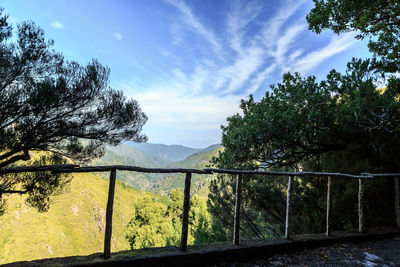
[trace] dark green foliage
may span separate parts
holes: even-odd
[[[284,183],[277,183],[277,179],[270,178],[266,179],[262,177],[250,176],[244,176],[243,180],[242,193],[241,218],[241,237],[246,239],[255,237],[260,238],[265,238],[273,236],[281,236],[284,222],[284,206],[286,202],[284,192],[279,190],[285,186]],[[236,177],[228,175],[218,175],[217,179],[212,181],[209,188],[210,191],[207,203],[209,209],[216,222],[220,223],[225,230],[228,236],[233,236],[235,197]],[[264,215],[268,212],[268,220]]]
[[[80,162],[87,162],[104,154],[104,143],[115,145],[124,140],[145,141],[146,137],[140,133],[147,118],[135,100],[127,100],[123,93],[109,87],[108,82],[110,70],[94,60],[84,67],[75,62],[65,60],[63,56],[51,49],[54,41],[46,41],[43,30],[30,21],[19,24],[14,38],[12,38],[12,28],[7,21],[7,16],[3,14],[3,9],[0,10],[0,168],[9,167],[31,159],[31,151],[44,151],[51,152],[38,162],[30,162],[36,164],[65,163],[61,156]],[[48,209],[48,197],[69,179],[40,173],[35,175],[18,175],[10,179],[6,176],[0,177],[0,199],[6,193],[29,193],[28,202],[42,210]]]
[[[219,155],[218,164],[234,167],[245,166],[250,168],[264,161],[268,167],[281,166],[293,167],[297,164],[311,160],[317,169],[323,160],[326,161],[325,170],[338,170],[338,165],[345,170],[345,165],[351,165],[351,173],[357,173],[368,170],[366,164],[375,169],[396,170],[399,164],[400,106],[398,99],[400,94],[399,79],[395,77],[388,77],[388,84],[384,93],[376,88],[376,83],[380,75],[371,70],[369,61],[353,60],[348,66],[347,72],[343,74],[332,71],[328,74],[327,79],[317,83],[314,76],[303,78],[298,75],[285,74],[282,83],[271,86],[271,92],[267,92],[264,98],[256,103],[252,97],[248,100],[242,100],[241,105],[243,115],[238,114],[228,118],[228,125],[223,127],[223,133],[222,140],[226,150]],[[337,161],[342,161],[340,166]],[[335,162],[334,166],[329,162]]]
[[[336,33],[359,30],[358,38],[371,37],[369,47],[376,57],[372,60],[352,60],[348,65],[347,71],[344,75],[332,70],[324,81],[319,82],[312,76],[304,78],[297,74],[284,74],[282,83],[271,86],[271,90],[258,103],[251,97],[241,102],[242,115],[237,114],[228,118],[228,125],[223,127],[222,143],[226,149],[214,160],[217,166],[223,168],[233,168],[256,169],[262,161],[269,170],[296,171],[300,169],[352,173],[369,172],[389,172],[398,171],[400,164],[400,102],[400,79],[386,73],[399,71],[400,9],[398,1],[315,1],[315,7],[307,17],[311,30],[318,33],[325,28],[330,28]],[[284,224],[287,178],[259,177],[244,178],[242,231],[246,237],[259,236],[266,225],[272,235],[280,235]],[[293,185],[293,232],[322,232],[325,226],[324,219],[326,204],[326,178],[295,178]],[[354,228],[357,222],[357,181],[345,179],[334,179],[332,187],[333,197],[333,228]],[[379,180],[366,183],[367,219],[369,226],[393,221],[391,180]],[[233,227],[234,179],[220,175],[210,186],[209,204],[211,212],[226,227]],[[384,88],[377,90],[377,84],[384,84]],[[253,226],[248,221],[256,222]]]
[[[49,195],[55,195],[62,192],[69,184],[72,174],[52,174],[49,172],[37,172],[30,174],[19,175],[14,178],[18,179],[22,179],[19,182],[24,190],[29,193],[26,202],[40,211],[46,211],[49,209],[50,201]],[[33,165],[60,164],[65,164],[66,160],[56,155],[54,156],[42,156],[37,160],[33,161]]]
[[[385,74],[374,69],[369,61],[354,60],[348,66],[346,73],[342,74],[332,70],[323,81],[319,82],[312,76],[304,78],[297,74],[284,74],[282,83],[271,86],[271,92],[267,92],[264,98],[257,102],[251,97],[241,102],[242,115],[237,114],[228,118],[228,125],[223,127],[222,143],[226,149],[214,160],[218,167],[256,169],[262,161],[269,170],[282,170],[295,171],[301,169],[315,171],[341,172],[358,174],[362,172],[397,172],[400,168],[400,79],[395,76],[386,75],[386,88],[378,90],[376,85]],[[284,222],[286,195],[287,177],[274,178],[268,177],[249,177],[244,179],[243,196],[243,212],[255,222],[259,211],[270,226],[278,226],[282,231]],[[293,186],[293,232],[323,232],[325,225],[324,220],[326,205],[326,178],[295,178]],[[357,223],[357,198],[358,182],[353,180],[333,179],[333,198],[334,228],[354,228]],[[366,211],[370,208],[369,225],[379,222],[389,223],[394,220],[391,206],[393,193],[390,188],[391,180],[381,180],[367,186],[367,206]],[[211,212],[226,227],[232,227],[234,196],[234,180],[220,176],[210,187],[209,203]],[[259,236],[257,228],[244,224],[242,229],[244,233]],[[376,206],[380,201],[382,208]]]
[[[397,0],[365,0],[361,1],[357,0],[314,0],[315,5],[307,17],[309,25],[309,29],[319,34],[324,29],[330,29],[337,34],[350,31],[358,31],[357,39],[368,37],[369,41],[368,47],[373,54],[380,59],[378,66],[390,72],[397,72],[400,68],[400,2]]]
[[[146,247],[150,247],[171,246],[169,245],[179,246],[181,237],[182,221],[183,194],[179,189],[175,189],[170,192],[170,201],[166,204],[156,202],[148,197],[142,199],[135,204],[135,214],[127,226],[126,237],[130,244],[132,249],[137,249]],[[189,226],[188,245],[193,244],[208,243],[222,241],[226,241],[225,232],[220,224],[215,224],[212,219],[207,209],[205,201],[197,196],[193,196],[190,201],[189,222]]]
[[[175,162],[166,166],[166,168],[176,168],[197,169],[201,169],[208,168],[213,157],[215,157],[222,148],[218,145],[207,147],[204,151],[195,153],[189,156],[181,161]],[[151,190],[152,192],[159,193],[167,192],[174,188],[179,188],[183,189],[184,187],[185,174],[169,174],[167,175],[159,176],[159,180],[155,183],[153,188]],[[208,191],[206,190],[208,186],[209,181],[213,179],[216,175],[192,174],[192,179],[191,194],[195,193],[201,196],[207,197]]]
[[[126,236],[133,250],[134,249],[145,247],[156,247],[165,246],[173,238],[174,228],[166,216],[167,212],[167,206],[161,203],[153,202],[151,198],[147,197],[135,202],[135,216],[128,224]]]
[[[208,197],[207,204],[210,212],[213,216],[215,220],[221,223],[225,228],[228,234],[228,236],[232,236],[233,230],[234,206],[234,188],[235,180],[231,176],[225,175],[218,175],[216,180],[211,180],[209,187],[210,192]]]

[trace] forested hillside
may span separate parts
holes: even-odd
[[[156,156],[161,151],[169,159],[178,157],[176,147],[185,151],[180,157],[190,151],[196,151],[199,149],[193,149],[180,146],[171,146],[151,144],[140,144],[146,147],[146,153],[127,144],[121,144],[115,147],[107,146],[105,155],[102,158],[93,160],[92,165],[127,165],[145,167],[183,168],[202,169],[208,167],[212,158],[218,155],[218,151],[222,151],[221,145],[212,145],[196,153],[190,155],[183,160],[171,163]],[[167,195],[174,188],[179,188],[183,190],[184,180],[184,174],[154,174],[133,172],[119,171],[116,179],[123,181],[132,186],[140,190],[150,191],[158,194]],[[200,175],[194,174],[192,180],[192,193],[195,192],[206,198],[209,190],[207,185],[213,176],[209,175]],[[99,174],[106,178],[107,174]]]
[[[217,156],[219,151],[223,151],[223,147],[219,145],[213,145],[206,148],[202,151],[194,154],[188,157],[184,160],[173,163],[167,166],[169,168],[179,168],[202,169],[210,167],[211,162],[212,158]],[[156,183],[150,191],[165,195],[173,188],[179,188],[183,189],[184,185],[185,174],[175,174],[171,175],[165,175]],[[216,175],[207,175],[193,174],[192,179],[191,192],[199,195],[207,198],[208,192],[208,184]]]
[[[127,142],[126,144],[134,149],[153,156],[170,163],[182,160],[191,155],[198,152],[202,151],[203,149],[186,147],[181,145],[167,145],[163,144],[141,143]]]
[[[91,165],[124,165],[146,167],[162,167],[169,163],[163,160],[162,159],[140,151],[133,148],[125,144],[121,144],[115,147],[113,146],[107,146],[106,151],[104,156],[98,159],[92,161]],[[152,186],[152,184],[158,180],[158,177],[155,175],[144,173],[133,172],[119,171],[118,174],[117,179],[123,181],[136,188],[140,190],[149,190]],[[99,174],[106,179],[109,176],[105,174]]]
[[[108,165],[115,164],[127,164],[144,167],[161,167],[166,165],[170,163],[170,161],[165,160],[153,154],[141,151],[141,150],[133,148],[134,147],[124,143],[117,146],[106,146],[106,153],[101,159],[95,159],[92,163],[101,162]]]

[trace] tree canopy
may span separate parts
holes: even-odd
[[[380,59],[378,66],[383,67],[386,71],[395,72],[400,70],[400,4],[398,0],[365,0],[361,1],[355,0],[313,0],[315,5],[307,16],[307,20],[309,24],[309,29],[319,34],[324,29],[330,29],[337,34],[350,31],[357,31],[357,38],[361,39],[367,37],[369,38],[369,42],[368,47],[373,54]]]
[[[389,77],[385,88],[377,90],[376,83],[382,75],[372,68],[369,61],[355,60],[349,63],[346,74],[341,74],[333,70],[319,83],[314,76],[302,78],[299,74],[285,74],[281,83],[271,86],[271,90],[259,101],[255,101],[253,97],[241,101],[242,114],[233,115],[227,119],[228,124],[222,128],[222,143],[225,148],[213,162],[220,168],[229,168],[258,169],[261,162],[269,170],[300,171],[298,170],[340,172],[358,174],[362,172],[397,172],[400,168],[400,79],[394,76]],[[261,176],[245,177],[243,189],[243,211],[244,221],[243,234],[248,237],[273,235],[279,235],[283,230],[285,214],[285,196],[287,181],[281,177],[265,177]],[[301,178],[294,181],[294,198],[293,231],[298,232],[323,232],[326,195],[326,182],[324,178]],[[234,199],[234,179],[221,175],[210,184],[209,204],[211,213],[226,227],[232,226]],[[354,226],[357,221],[354,217],[356,208],[356,181],[341,179],[334,179],[333,192],[343,192],[335,196],[334,205],[334,212],[338,214],[334,227],[342,228]],[[374,188],[368,195],[369,207],[376,207],[379,202],[381,206],[369,219],[373,220],[384,218],[388,223],[391,219],[390,212],[390,183],[382,181],[368,183],[367,190]]]
[[[135,213],[127,226],[126,233],[126,237],[130,244],[132,249],[137,249],[147,247],[152,247],[169,246],[173,245],[178,246],[180,243],[182,224],[183,194],[180,189],[172,189],[167,204],[156,202],[149,197],[142,198],[135,203]],[[196,244],[222,241],[226,241],[225,233],[219,224],[214,224],[212,218],[207,210],[206,201],[195,195],[191,199],[190,203],[188,244]]]
[[[324,81],[318,82],[314,76],[304,78],[297,74],[284,74],[282,83],[271,86],[271,91],[266,93],[260,101],[256,102],[251,95],[248,100],[241,100],[242,115],[237,114],[228,118],[228,125],[223,127],[222,143],[225,147],[225,152],[221,153],[218,162],[233,167],[248,166],[246,167],[258,166],[259,162],[265,162],[268,167],[280,167],[284,166],[293,167],[297,164],[310,160],[315,161],[328,160],[335,153],[342,153],[343,162],[357,157],[360,162],[367,162],[369,166],[392,171],[399,167],[396,161],[399,157],[400,124],[399,79],[395,77],[390,77],[384,90],[377,90],[376,83],[381,76],[372,69],[369,61],[354,60],[348,64],[347,73],[341,74],[332,69]],[[361,170],[353,167],[346,172],[357,172]],[[364,166],[364,171],[369,170]]]
[[[256,169],[263,165],[269,170],[297,171],[301,170],[342,172],[358,174],[362,172],[397,172],[400,168],[400,77],[394,73],[400,71],[399,51],[400,45],[400,9],[398,1],[372,1],[314,0],[315,5],[307,17],[310,29],[318,33],[328,28],[338,34],[349,31],[357,31],[357,38],[370,37],[369,48],[375,58],[366,60],[354,59],[347,64],[347,70],[343,74],[333,70],[320,82],[313,76],[303,77],[297,73],[283,74],[282,82],[272,86],[260,100],[256,101],[253,96],[241,101],[240,106],[242,113],[227,117],[227,125],[222,126],[222,144],[225,148],[213,162],[220,168],[231,168]],[[244,178],[243,193],[243,215],[247,224],[243,224],[243,233],[251,237],[271,234],[282,235],[287,181],[281,178],[254,176]],[[293,182],[293,232],[322,232],[324,227],[326,180],[322,178],[301,177]],[[334,194],[333,207],[333,228],[354,228],[357,221],[355,217],[357,181],[345,179],[335,179],[332,186]],[[379,222],[392,223],[393,184],[392,180],[374,180],[366,184],[366,210],[374,210],[366,215],[370,225]],[[231,227],[234,185],[232,178],[221,175],[210,184],[209,204],[211,213],[226,227]]]
[[[68,159],[80,162],[86,162],[103,154],[105,143],[115,145],[125,139],[140,142],[146,140],[146,136],[141,133],[142,128],[147,119],[136,100],[126,98],[122,92],[109,87],[109,78],[110,70],[94,59],[84,67],[74,61],[67,61],[63,55],[53,50],[53,41],[47,41],[43,30],[31,21],[24,22],[18,25],[15,37],[3,9],[0,10],[0,168],[14,166],[24,161],[35,160],[34,164],[63,163]],[[0,198],[7,193],[29,193],[36,204],[42,208],[47,206],[38,203],[47,199],[62,182],[58,181],[68,176],[56,175],[56,179],[42,179],[42,174],[6,175],[0,176]],[[49,152],[41,156],[39,162],[32,153],[32,152]]]

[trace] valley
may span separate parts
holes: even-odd
[[[13,195],[7,198],[8,207],[6,213],[0,217],[0,264],[18,261],[67,256],[92,254],[103,250],[105,219],[105,209],[107,201],[109,173],[79,173],[74,175],[71,183],[65,192],[52,196],[49,211],[42,213],[25,203],[26,196]],[[126,236],[127,225],[135,215],[135,204],[147,198],[156,205],[167,205],[172,201],[168,197],[171,190],[176,188],[183,189],[184,176],[180,174],[163,175],[118,171],[114,205],[112,241],[111,246],[112,251],[129,250],[130,246]],[[201,169],[207,167],[211,158],[217,155],[222,148],[218,145],[211,146],[202,150],[186,148],[187,147],[149,144],[150,149],[141,143],[141,151],[130,144],[122,144],[116,147],[107,147],[105,155],[101,158],[93,161],[91,165],[129,165],[145,167],[188,168]],[[192,192],[202,197],[194,202],[201,207],[203,214],[207,214],[205,203],[208,192],[208,182],[212,179],[210,175],[197,176],[192,176]]]
[[[222,151],[222,146],[217,144],[201,149],[192,148],[176,145],[171,145],[144,143],[136,143],[128,142],[115,147],[107,146],[105,155],[102,158],[93,160],[92,165],[127,165],[145,167],[202,169],[209,167],[212,157],[217,156],[219,151]],[[167,196],[170,190],[177,188],[183,189],[184,181],[184,174],[154,174],[120,171],[118,171],[117,179],[135,188]],[[208,190],[207,184],[215,175],[200,175],[194,174],[192,178],[192,194],[196,193],[207,198]],[[104,178],[108,178],[106,174],[101,174]]]

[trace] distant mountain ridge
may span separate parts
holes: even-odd
[[[143,167],[162,167],[167,165],[170,164],[170,161],[159,157],[153,154],[141,151],[141,150],[133,148],[132,146],[123,143],[115,147],[116,146],[108,146],[107,149],[108,150],[112,152],[121,157],[128,158],[131,164],[134,163],[133,165]]]
[[[174,168],[197,169],[202,169],[210,167],[211,162],[212,158],[217,156],[219,152],[223,150],[223,147],[220,145],[212,145],[199,152],[191,155],[185,159],[181,161],[175,162],[168,165],[167,168]],[[164,195],[167,195],[170,190],[175,188],[179,188],[183,189],[184,185],[184,180],[185,174],[181,173],[177,174],[166,174],[154,184],[150,190],[152,192]],[[195,193],[206,198],[208,194],[208,184],[211,180],[215,178],[215,174],[212,175],[208,174],[192,174],[192,180],[191,193],[194,194]]]
[[[169,145],[145,143],[129,143],[121,144],[117,146],[107,146],[105,155],[102,158],[93,160],[92,165],[125,165],[154,168],[186,168],[201,169],[207,167],[212,157],[217,155],[217,152],[222,146],[218,144],[211,145],[203,149],[185,147],[178,145]],[[182,175],[173,175],[118,171],[117,179],[123,181],[140,190],[144,190],[165,195],[173,188],[183,188],[183,182]],[[196,184],[196,186],[203,187],[204,183],[201,176],[194,175],[193,180]],[[98,174],[107,179],[109,174]],[[179,158],[181,160],[172,161],[170,160]]]
[[[113,146],[106,146],[105,154],[102,158],[96,159],[92,161],[91,165],[123,165],[145,167],[162,167],[169,163],[158,158],[136,150],[125,144],[121,144],[115,147]],[[143,190],[147,190],[151,187],[152,183],[159,179],[148,173],[141,173],[135,172],[119,171],[117,176],[118,180],[126,182],[130,185],[138,189]],[[108,173],[101,173],[99,175],[106,179],[108,178]]]
[[[222,145],[220,144],[214,144],[212,145],[211,145],[201,150],[201,152],[211,152],[218,148],[222,147]]]
[[[149,155],[151,155],[161,159],[161,160],[166,161],[170,163],[182,160],[195,153],[202,151],[204,149],[196,148],[192,148],[180,145],[167,145],[163,144],[143,143],[126,142],[125,144],[136,150],[140,151]]]

